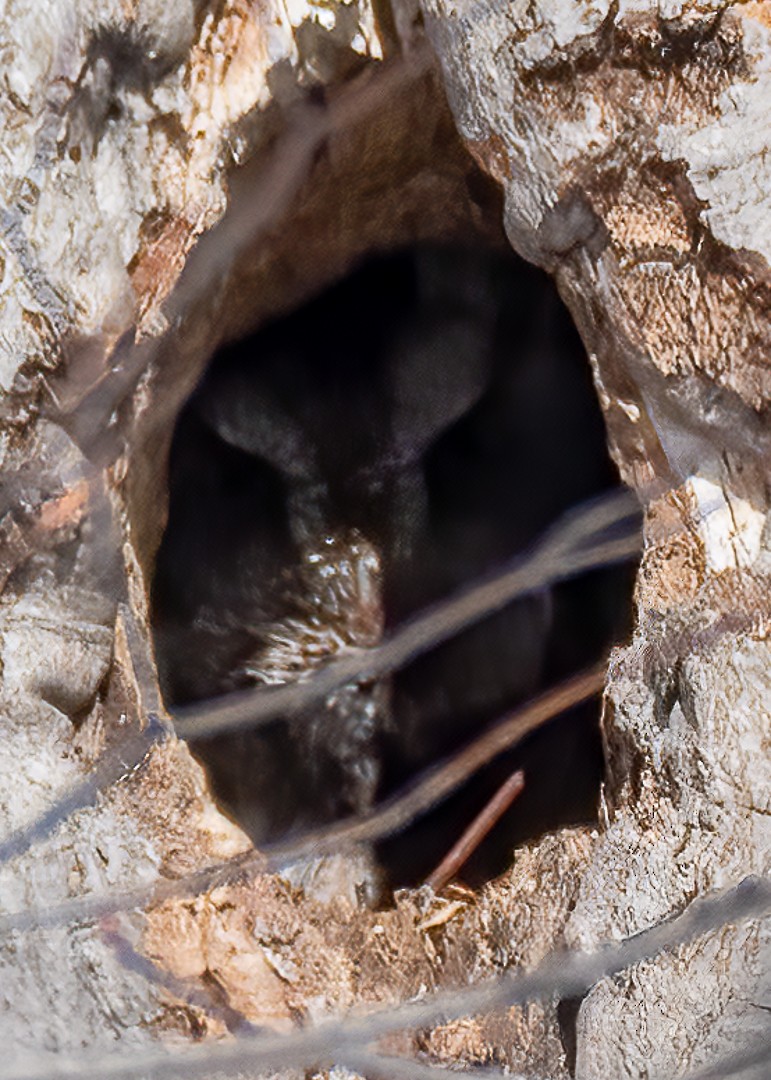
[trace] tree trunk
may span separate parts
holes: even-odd
[[[6,1076],[42,1075],[55,1064],[79,1076],[90,1051],[133,1047],[204,1040],[253,1024],[289,1030],[297,1020],[390,1003],[537,964],[557,946],[588,948],[651,928],[702,894],[769,871],[770,590],[771,368],[769,349],[771,11],[766,3],[454,2],[345,3],[115,3],[92,8],[56,2],[1,14],[6,46],[3,153],[0,574],[1,744],[0,939]],[[516,852],[510,872],[473,895],[449,902],[424,889],[401,893],[394,908],[376,913],[305,898],[273,873],[256,874],[248,840],[214,805],[201,770],[172,731],[160,700],[150,642],[148,584],[165,519],[167,457],[174,420],[215,349],[336,280],[363,254],[425,239],[495,239],[499,213],[514,250],[552,273],[586,343],[616,465],[645,508],[645,540],[632,641],[612,654],[602,723],[608,764],[598,828],[563,830]],[[492,1062],[540,1077],[675,1076],[767,1037],[769,919],[723,927],[594,984],[583,997],[553,997],[392,1037],[391,1050],[429,1053],[437,1062]],[[241,854],[232,874],[190,876]],[[302,1064],[329,1068],[324,1054]]]

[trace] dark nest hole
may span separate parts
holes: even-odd
[[[583,347],[549,277],[512,255],[476,249],[418,248],[370,260],[304,307],[217,354],[179,418],[170,457],[168,523],[158,555],[153,591],[153,619],[163,692],[172,709],[257,683],[286,681],[346,649],[371,644],[412,614],[499,566],[533,542],[564,510],[617,484]],[[511,605],[401,670],[388,684],[353,686],[309,714],[254,731],[227,733],[193,744],[222,806],[260,845],[364,810],[404,787],[423,770],[456,751],[497,718],[545,687],[598,660],[629,631],[632,570],[615,568],[598,571]],[[464,788],[376,850],[391,887],[421,882],[505,778],[518,766],[525,770],[526,790],[464,866],[462,878],[474,886],[507,868],[513,846],[557,826],[594,820],[603,765],[596,700],[552,721],[471,779]]]

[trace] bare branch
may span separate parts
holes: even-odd
[[[165,1050],[122,1051],[114,1054],[81,1055],[76,1058],[57,1055],[44,1065],[41,1059],[9,1071],[4,1080],[51,1080],[77,1077],[81,1080],[111,1080],[138,1077],[151,1072],[156,1080],[230,1074],[243,1070],[266,1072],[278,1069],[324,1067],[344,1060],[352,1052],[393,1031],[428,1027],[462,1017],[548,997],[574,998],[585,994],[593,985],[659,953],[680,946],[726,924],[759,918],[771,912],[771,877],[748,877],[735,887],[712,896],[694,901],[683,913],[617,944],[605,945],[591,953],[563,951],[553,953],[533,971],[512,973],[462,989],[430,995],[422,1000],[380,1009],[366,1016],[332,1021],[288,1035],[241,1036],[233,1042],[196,1047],[175,1053]]]
[[[620,538],[600,539],[591,545],[590,538],[639,514],[639,505],[633,494],[619,490],[569,512],[552,527],[530,553],[520,557],[493,576],[462,591],[407,621],[386,641],[371,649],[353,652],[314,671],[310,676],[284,685],[234,693],[214,702],[208,701],[176,711],[175,726],[180,737],[195,739],[243,727],[253,728],[301,710],[350,682],[384,677],[519,597],[588,570],[636,557],[642,544],[636,521],[633,531],[624,533]]]
[[[316,154],[329,138],[376,112],[394,89],[424,77],[435,62],[432,51],[424,45],[355,79],[322,107],[307,99],[289,110],[288,122],[266,163],[261,159],[246,166],[249,182],[240,185],[238,195],[231,194],[227,212],[221,221],[201,237],[189,256],[182,274],[164,309],[172,335],[179,325],[228,273],[242,251],[254,244],[288,212],[311,171]],[[103,374],[56,417],[88,453],[99,447],[101,459],[112,460],[119,451],[110,420],[136,386],[138,380],[168,341],[169,333],[135,342],[130,331],[118,344]]]
[[[354,652],[317,670],[310,676],[278,687],[260,688],[182,710],[176,717],[177,734],[191,738],[244,726],[256,727],[298,711],[354,680],[383,677],[522,595],[586,570],[634,557],[640,549],[638,528],[617,538],[581,546],[597,532],[617,526],[638,513],[638,502],[626,489],[591,502],[567,513],[548,531],[533,551],[492,577],[465,590],[407,621],[389,640],[371,649]],[[47,836],[74,811],[92,804],[98,793],[137,766],[165,731],[164,723],[152,714],[146,729],[130,737],[120,748],[110,749],[89,776],[49,808],[40,818],[0,842],[0,866]],[[403,814],[417,815],[462,782],[455,781],[427,803],[417,789],[402,806],[400,800],[360,819],[307,839],[310,844],[353,842],[355,830],[364,830],[358,839],[387,835],[408,823]],[[536,726],[571,703],[559,704],[559,696],[547,716],[541,711],[533,715]],[[124,909],[119,905],[95,910],[97,915]],[[509,738],[505,724],[496,729],[504,740]],[[463,780],[480,766],[469,766]],[[516,740],[531,729],[526,723]],[[579,691],[585,697],[596,690]]]
[[[513,747],[528,734],[561,712],[602,691],[607,667],[603,664],[587,671],[582,672],[528,703],[522,708],[507,716],[447,761],[431,769],[405,792],[401,792],[366,815],[346,820],[288,842],[263,849],[269,867],[274,868],[300,857],[320,854],[356,844],[382,839],[399,831],[450,794],[500,753]]]
[[[604,684],[605,664],[580,674],[535,699],[504,719],[446,762],[428,771],[409,789],[382,804],[367,815],[346,820],[260,852],[250,851],[225,862],[205,868],[179,881],[165,881],[127,891],[85,896],[42,908],[31,908],[0,916],[0,935],[37,926],[65,925],[73,921],[92,919],[185,896],[193,896],[243,876],[277,868],[309,853],[318,854],[385,837],[398,831],[456,789],[485,764],[560,712],[599,692]]]

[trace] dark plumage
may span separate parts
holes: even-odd
[[[338,287],[304,309],[302,322],[279,322],[219,356],[196,391],[180,423],[171,465],[170,524],[160,553],[155,591],[156,637],[165,693],[177,705],[251,684],[274,683],[300,678],[336,655],[375,644],[386,629],[515,553],[545,522],[514,511],[521,485],[517,462],[493,456],[516,438],[512,391],[494,384],[494,373],[503,362],[497,334],[503,308],[512,298],[495,257],[463,252],[428,251],[392,259]],[[439,757],[538,685],[550,617],[549,599],[542,594],[504,611],[415,663],[390,684],[345,687],[316,710],[268,730],[221,736],[198,745],[218,791],[259,843],[293,828],[368,809],[376,797],[384,766],[391,777],[403,776]]]

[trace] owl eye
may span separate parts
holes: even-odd
[[[290,481],[309,483],[318,480],[319,472],[316,447],[311,436],[304,430],[301,422],[283,404],[273,388],[256,372],[247,368],[229,366],[205,380],[196,397],[196,407],[205,421],[223,441],[234,447],[264,460]]]
[[[489,320],[480,321],[475,311],[456,314],[442,312],[424,323],[409,327],[394,340],[393,361],[388,373],[391,408],[390,428],[393,460],[406,465],[419,460],[442,433],[465,415],[479,401],[489,384],[492,350]]]

